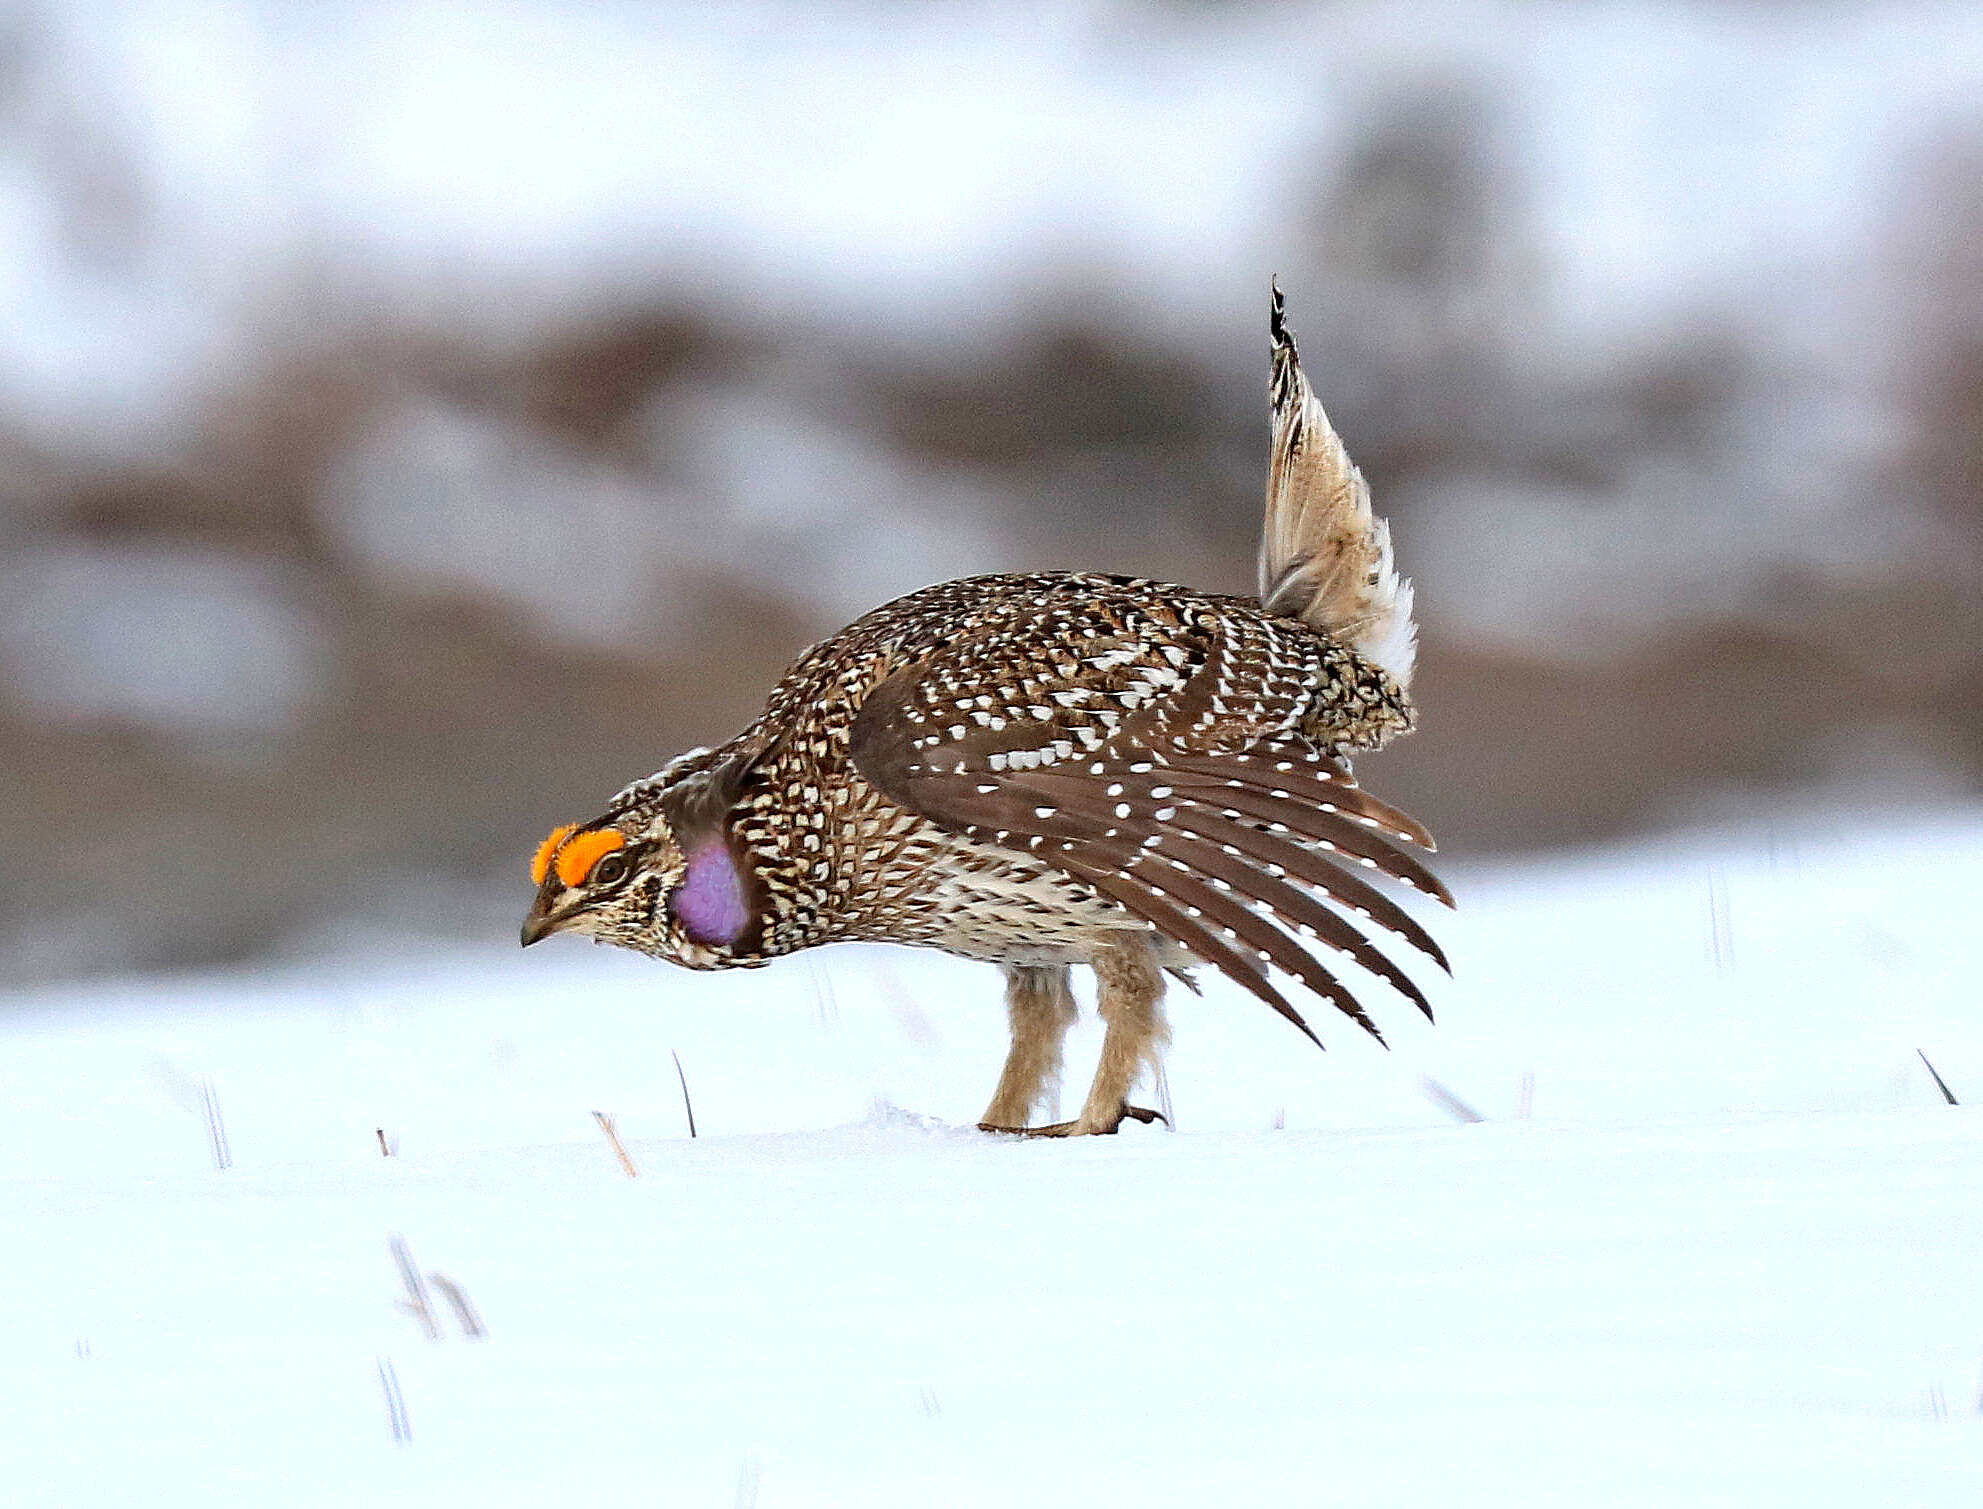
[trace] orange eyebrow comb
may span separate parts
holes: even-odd
[[[541,886],[549,874],[553,859],[560,844],[576,831],[576,824],[567,824],[553,830],[538,848],[531,862],[530,870],[533,882]]]
[[[553,864],[559,879],[568,887],[579,886],[603,856],[624,846],[627,840],[624,834],[612,827],[577,833],[567,838],[555,853]]]

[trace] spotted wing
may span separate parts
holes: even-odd
[[[1358,716],[1357,662],[1321,638],[1252,618],[1232,624],[1204,614],[1159,611],[1145,618],[1098,610],[1093,622],[1057,624],[1043,656],[1036,624],[1031,649],[995,634],[938,650],[897,671],[867,698],[853,728],[855,765],[880,791],[939,825],[984,843],[1033,855],[1113,900],[1252,992],[1311,1037],[1315,1034],[1270,977],[1270,965],[1292,975],[1383,1040],[1354,995],[1297,940],[1313,939],[1387,980],[1430,1017],[1424,993],[1343,912],[1406,941],[1445,968],[1445,955],[1417,921],[1369,882],[1365,872],[1379,872],[1451,905],[1447,891],[1407,850],[1433,847],[1423,827],[1363,791],[1325,742],[1332,722]]]

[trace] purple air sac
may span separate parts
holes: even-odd
[[[683,883],[669,894],[668,909],[692,941],[706,945],[729,945],[744,935],[753,920],[746,897],[743,878],[727,845],[718,839],[690,853]]]

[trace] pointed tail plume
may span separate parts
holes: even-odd
[[[1268,611],[1297,618],[1347,644],[1408,688],[1417,653],[1412,588],[1395,571],[1388,525],[1373,514],[1367,486],[1314,395],[1301,368],[1295,340],[1285,321],[1284,298],[1276,282],[1272,287],[1272,447],[1259,566],[1260,596]]]

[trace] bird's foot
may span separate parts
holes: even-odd
[[[1083,1118],[1037,1127],[1004,1126],[986,1122],[978,1123],[978,1129],[985,1132],[1032,1138],[1054,1137],[1059,1138],[1083,1135],[1114,1135],[1124,1120],[1132,1119],[1144,1124],[1162,1121],[1167,1126],[1171,1125],[1160,1111],[1129,1105],[1125,1103],[1109,1118],[1096,1122]]]

